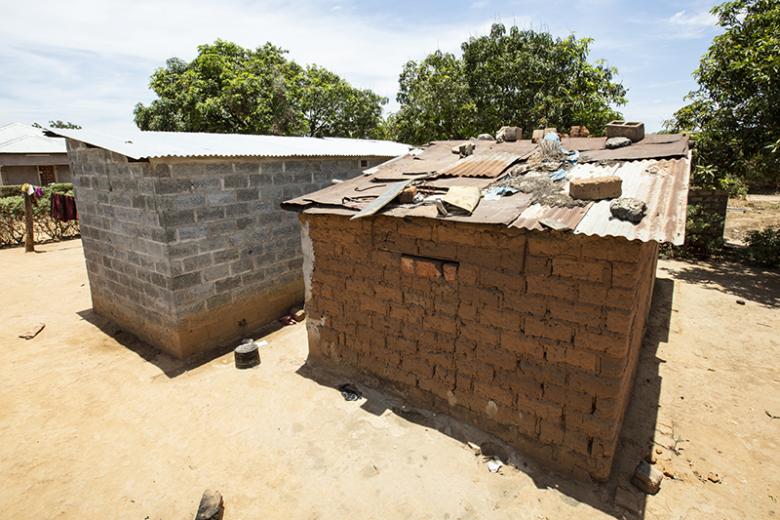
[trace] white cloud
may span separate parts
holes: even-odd
[[[696,27],[703,28],[712,27],[717,24],[717,18],[708,11],[702,11],[694,13],[688,13],[684,9],[673,14],[668,20],[670,24],[691,27]]]
[[[196,54],[196,46],[221,37],[252,48],[269,41],[288,49],[292,58],[303,64],[318,63],[345,77],[355,85],[372,89],[393,100],[401,67],[407,60],[421,58],[434,49],[456,51],[463,40],[490,27],[488,21],[441,24],[412,22],[355,15],[347,2],[336,4],[340,9],[334,11],[332,2],[318,1],[300,2],[226,0],[221,2],[173,0],[162,2],[155,0],[139,0],[132,3],[100,0],[71,0],[67,2],[44,0],[31,7],[29,3],[15,2],[3,7],[4,28],[0,36],[0,59],[6,77],[0,87],[0,120],[11,117],[63,119],[71,106],[81,106],[85,111],[83,115],[76,113],[71,118],[87,124],[108,119],[96,101],[109,90],[115,127],[132,127],[131,111],[134,103],[152,98],[145,86],[153,69],[172,56],[190,59]],[[113,84],[126,72],[130,75],[119,85]],[[97,71],[92,63],[101,63]]]

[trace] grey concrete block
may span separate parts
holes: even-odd
[[[214,206],[227,205],[233,203],[237,200],[235,191],[222,191],[214,193],[209,193],[205,196],[207,201],[210,206]]]

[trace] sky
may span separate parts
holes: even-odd
[[[400,70],[407,60],[419,60],[437,49],[460,54],[460,44],[468,38],[486,34],[493,22],[546,31],[561,37],[571,34],[593,38],[590,60],[602,59],[619,69],[618,79],[628,90],[628,104],[620,108],[626,119],[645,122],[649,131],[656,131],[684,102],[684,95],[696,86],[692,73],[719,29],[708,10],[716,3],[711,0],[661,0],[645,1],[591,0],[475,0],[397,1],[377,0],[138,0],[119,2],[112,0],[38,0],[31,2],[0,0],[0,122],[46,123],[50,120],[72,121],[90,129],[119,134],[135,128],[132,113],[135,104],[155,99],[148,87],[150,74],[170,57],[193,59],[197,45],[222,38],[253,49],[269,41],[289,51],[289,56],[302,65],[315,63],[330,69],[360,88],[369,88],[389,98],[388,111],[398,110],[395,98]]]

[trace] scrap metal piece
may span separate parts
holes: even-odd
[[[445,168],[441,169],[438,173],[442,175],[469,177],[489,177],[493,178],[498,176],[516,162],[522,159],[521,155],[515,153],[505,152],[493,152],[486,154],[476,153],[460,160],[453,164]]]
[[[353,220],[373,215],[395,199],[412,180],[406,180],[393,183],[389,183],[387,188],[383,193],[350,219]]]
[[[478,187],[470,186],[452,186],[442,200],[444,206],[448,211],[452,208],[464,211],[470,215],[480,202],[481,195],[481,191]]]

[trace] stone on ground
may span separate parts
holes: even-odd
[[[215,490],[207,489],[203,494],[199,505],[195,520],[221,520],[223,516],[224,508],[223,500],[221,494]]]

